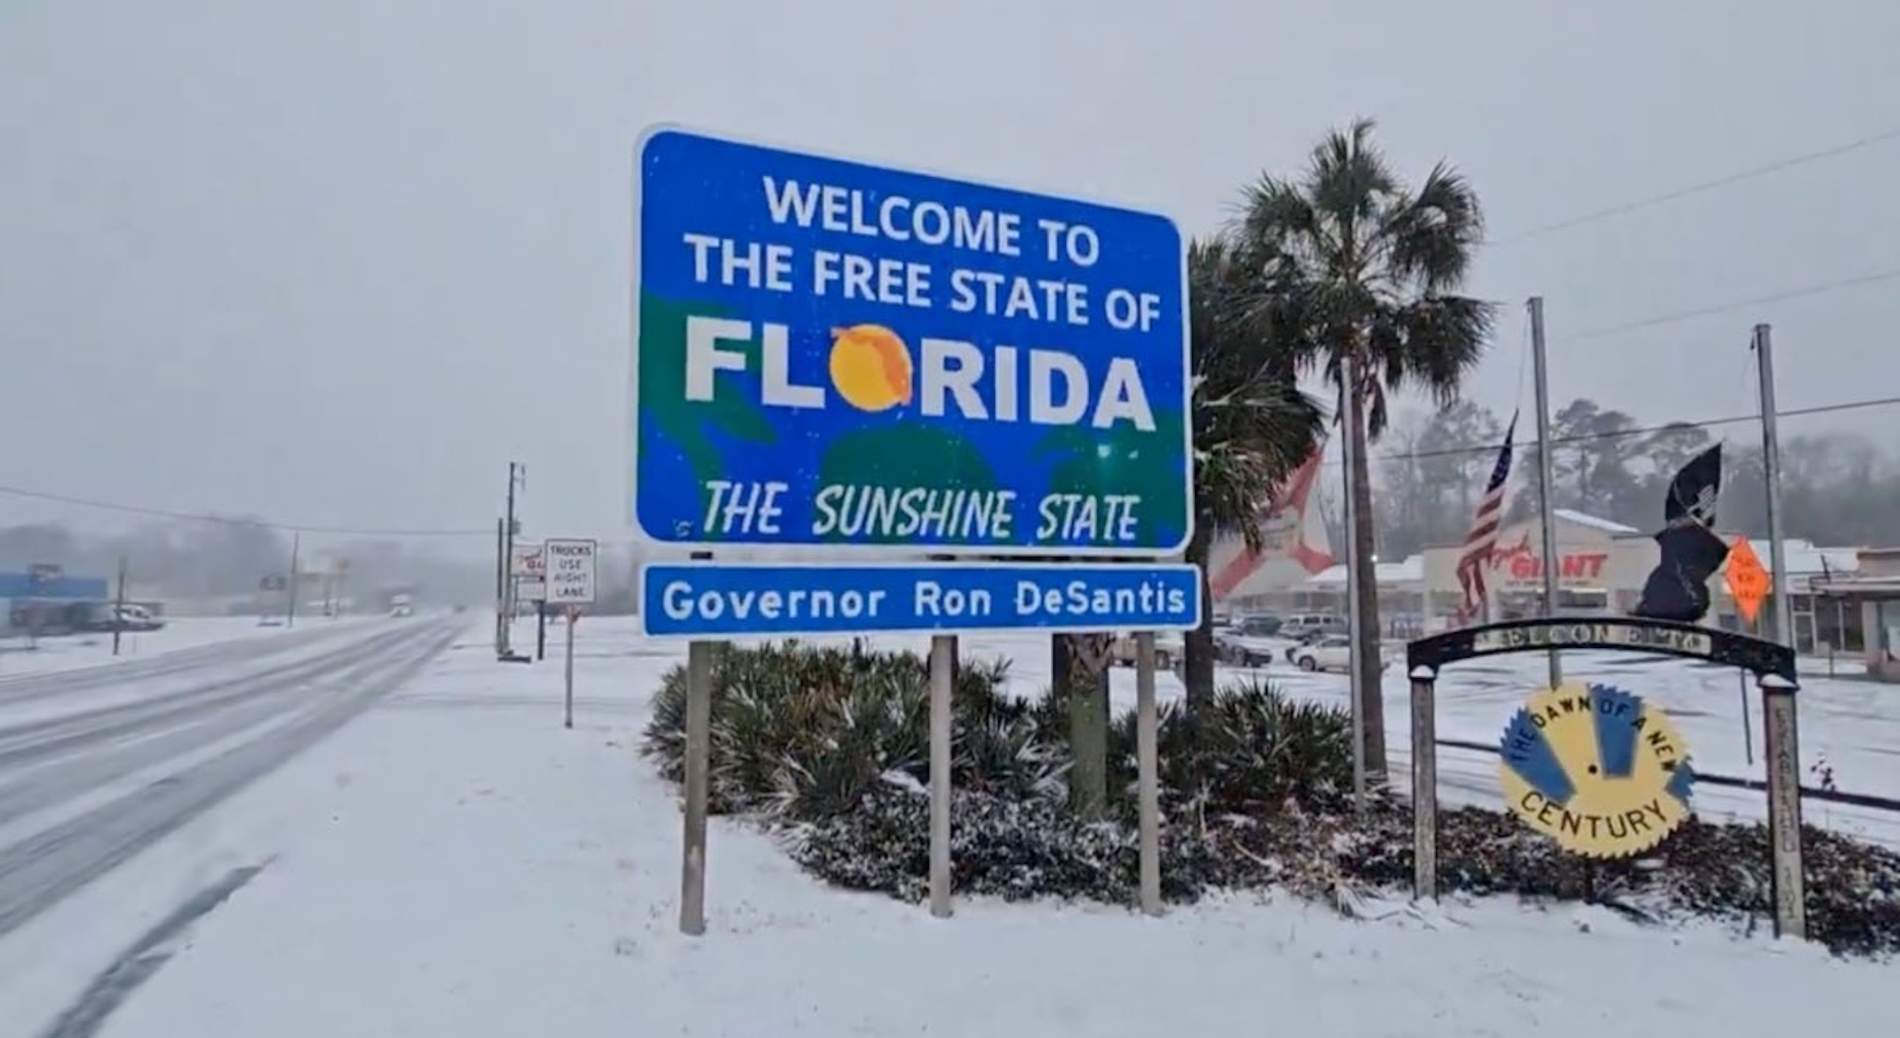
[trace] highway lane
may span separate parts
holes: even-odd
[[[375,621],[353,619],[340,622],[320,622],[290,631],[273,632],[259,637],[209,643],[139,658],[131,658],[87,666],[0,677],[0,706],[52,698],[68,698],[85,691],[192,673],[216,664],[235,664],[278,656],[291,649],[356,635],[366,624],[375,625]]]
[[[0,705],[9,691],[28,692],[36,699],[58,695],[58,713],[47,715],[45,702],[13,722],[0,710],[0,936],[9,932],[334,730],[403,682],[450,643],[466,625],[460,618],[437,617],[354,625],[336,632],[191,650],[153,659],[150,666],[87,668],[62,692],[49,685],[62,675],[37,676],[0,686]],[[99,671],[116,671],[123,680],[111,681]]]

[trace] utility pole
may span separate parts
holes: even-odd
[[[1532,296],[1527,301],[1531,325],[1539,447],[1538,487],[1542,546],[1544,615],[1548,618],[1556,616],[1557,601],[1558,561],[1552,499],[1552,454],[1542,296]],[[1559,650],[1554,647],[1548,651],[1549,682],[1553,689],[1562,683],[1562,670]]]
[[[1769,834],[1772,854],[1771,889],[1777,936],[1804,938],[1807,934],[1799,782],[1798,728],[1795,681],[1772,674],[1762,677],[1764,752],[1767,773]],[[1757,355],[1763,436],[1764,471],[1771,558],[1771,600],[1774,641],[1792,648],[1787,599],[1790,588],[1787,581],[1780,511],[1779,458],[1771,334],[1769,324],[1759,323],[1753,329],[1753,347]]]
[[[1763,323],[1754,326],[1753,345],[1758,360],[1760,405],[1762,420],[1764,469],[1771,568],[1770,603],[1773,641],[1792,646],[1787,599],[1787,582],[1781,521],[1778,437],[1771,334],[1770,325]]]
[[[299,579],[299,566],[300,532],[294,530],[288,587],[286,628],[294,627]]]
[[[1359,419],[1358,396],[1358,370],[1356,360],[1350,359],[1345,367],[1341,389],[1341,400],[1344,419],[1341,438],[1345,496],[1346,565],[1348,580],[1349,695],[1351,710],[1353,803],[1356,811],[1362,811],[1365,805],[1366,774],[1364,689],[1360,663],[1361,641],[1360,577],[1358,563],[1357,512],[1355,495],[1353,491],[1354,439]]]
[[[517,463],[510,461],[506,497],[506,519],[504,529],[504,576],[502,591],[502,607],[499,625],[499,656],[506,657],[511,655],[511,630],[515,604],[515,583],[512,571],[513,545],[518,528],[515,512],[516,492],[519,470],[524,468]]]
[[[116,601],[114,614],[113,635],[113,655],[117,657],[120,653],[120,645],[124,622],[125,598],[125,588],[127,569],[127,561],[125,556],[121,555],[118,560]]]
[[[498,656],[505,655],[503,628],[503,622],[505,603],[505,589],[507,577],[507,554],[505,530],[505,519],[497,518],[496,560],[495,613],[496,624],[494,638],[495,650]]]

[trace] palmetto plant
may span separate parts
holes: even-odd
[[[1493,305],[1458,293],[1484,231],[1478,197],[1460,174],[1441,161],[1413,191],[1399,179],[1372,140],[1372,122],[1361,120],[1329,135],[1313,150],[1305,171],[1290,180],[1266,174],[1248,190],[1234,231],[1257,270],[1261,312],[1295,315],[1307,338],[1306,363],[1323,366],[1328,381],[1339,390],[1342,414],[1362,413],[1362,420],[1343,422],[1354,449],[1349,484],[1355,506],[1354,530],[1362,622],[1358,655],[1368,771],[1381,777],[1386,767],[1380,676],[1372,508],[1365,446],[1386,428],[1389,395],[1407,388],[1421,388],[1442,405],[1454,399],[1464,376],[1477,362],[1493,322]]]
[[[1194,243],[1189,248],[1190,336],[1194,381],[1192,416],[1194,437],[1195,529],[1186,558],[1205,568],[1213,539],[1238,532],[1252,549],[1259,548],[1258,512],[1278,484],[1310,454],[1320,429],[1320,411],[1296,386],[1297,367],[1306,339],[1297,307],[1275,306],[1259,292],[1257,265],[1230,235]],[[1186,638],[1186,684],[1189,710],[1199,711],[1213,694],[1213,651],[1210,609],[1203,609],[1203,626]]]

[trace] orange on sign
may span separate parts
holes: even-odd
[[[1727,559],[1726,584],[1737,604],[1743,619],[1751,624],[1755,623],[1761,606],[1771,588],[1771,579],[1749,541],[1744,537],[1737,536]]]

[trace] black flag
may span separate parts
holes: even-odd
[[[1655,536],[1661,548],[1661,563],[1648,577],[1634,615],[1658,619],[1694,622],[1706,613],[1710,604],[1707,583],[1727,557],[1728,546],[1712,532],[1722,473],[1719,443],[1691,460],[1671,482],[1664,508],[1665,528]]]

